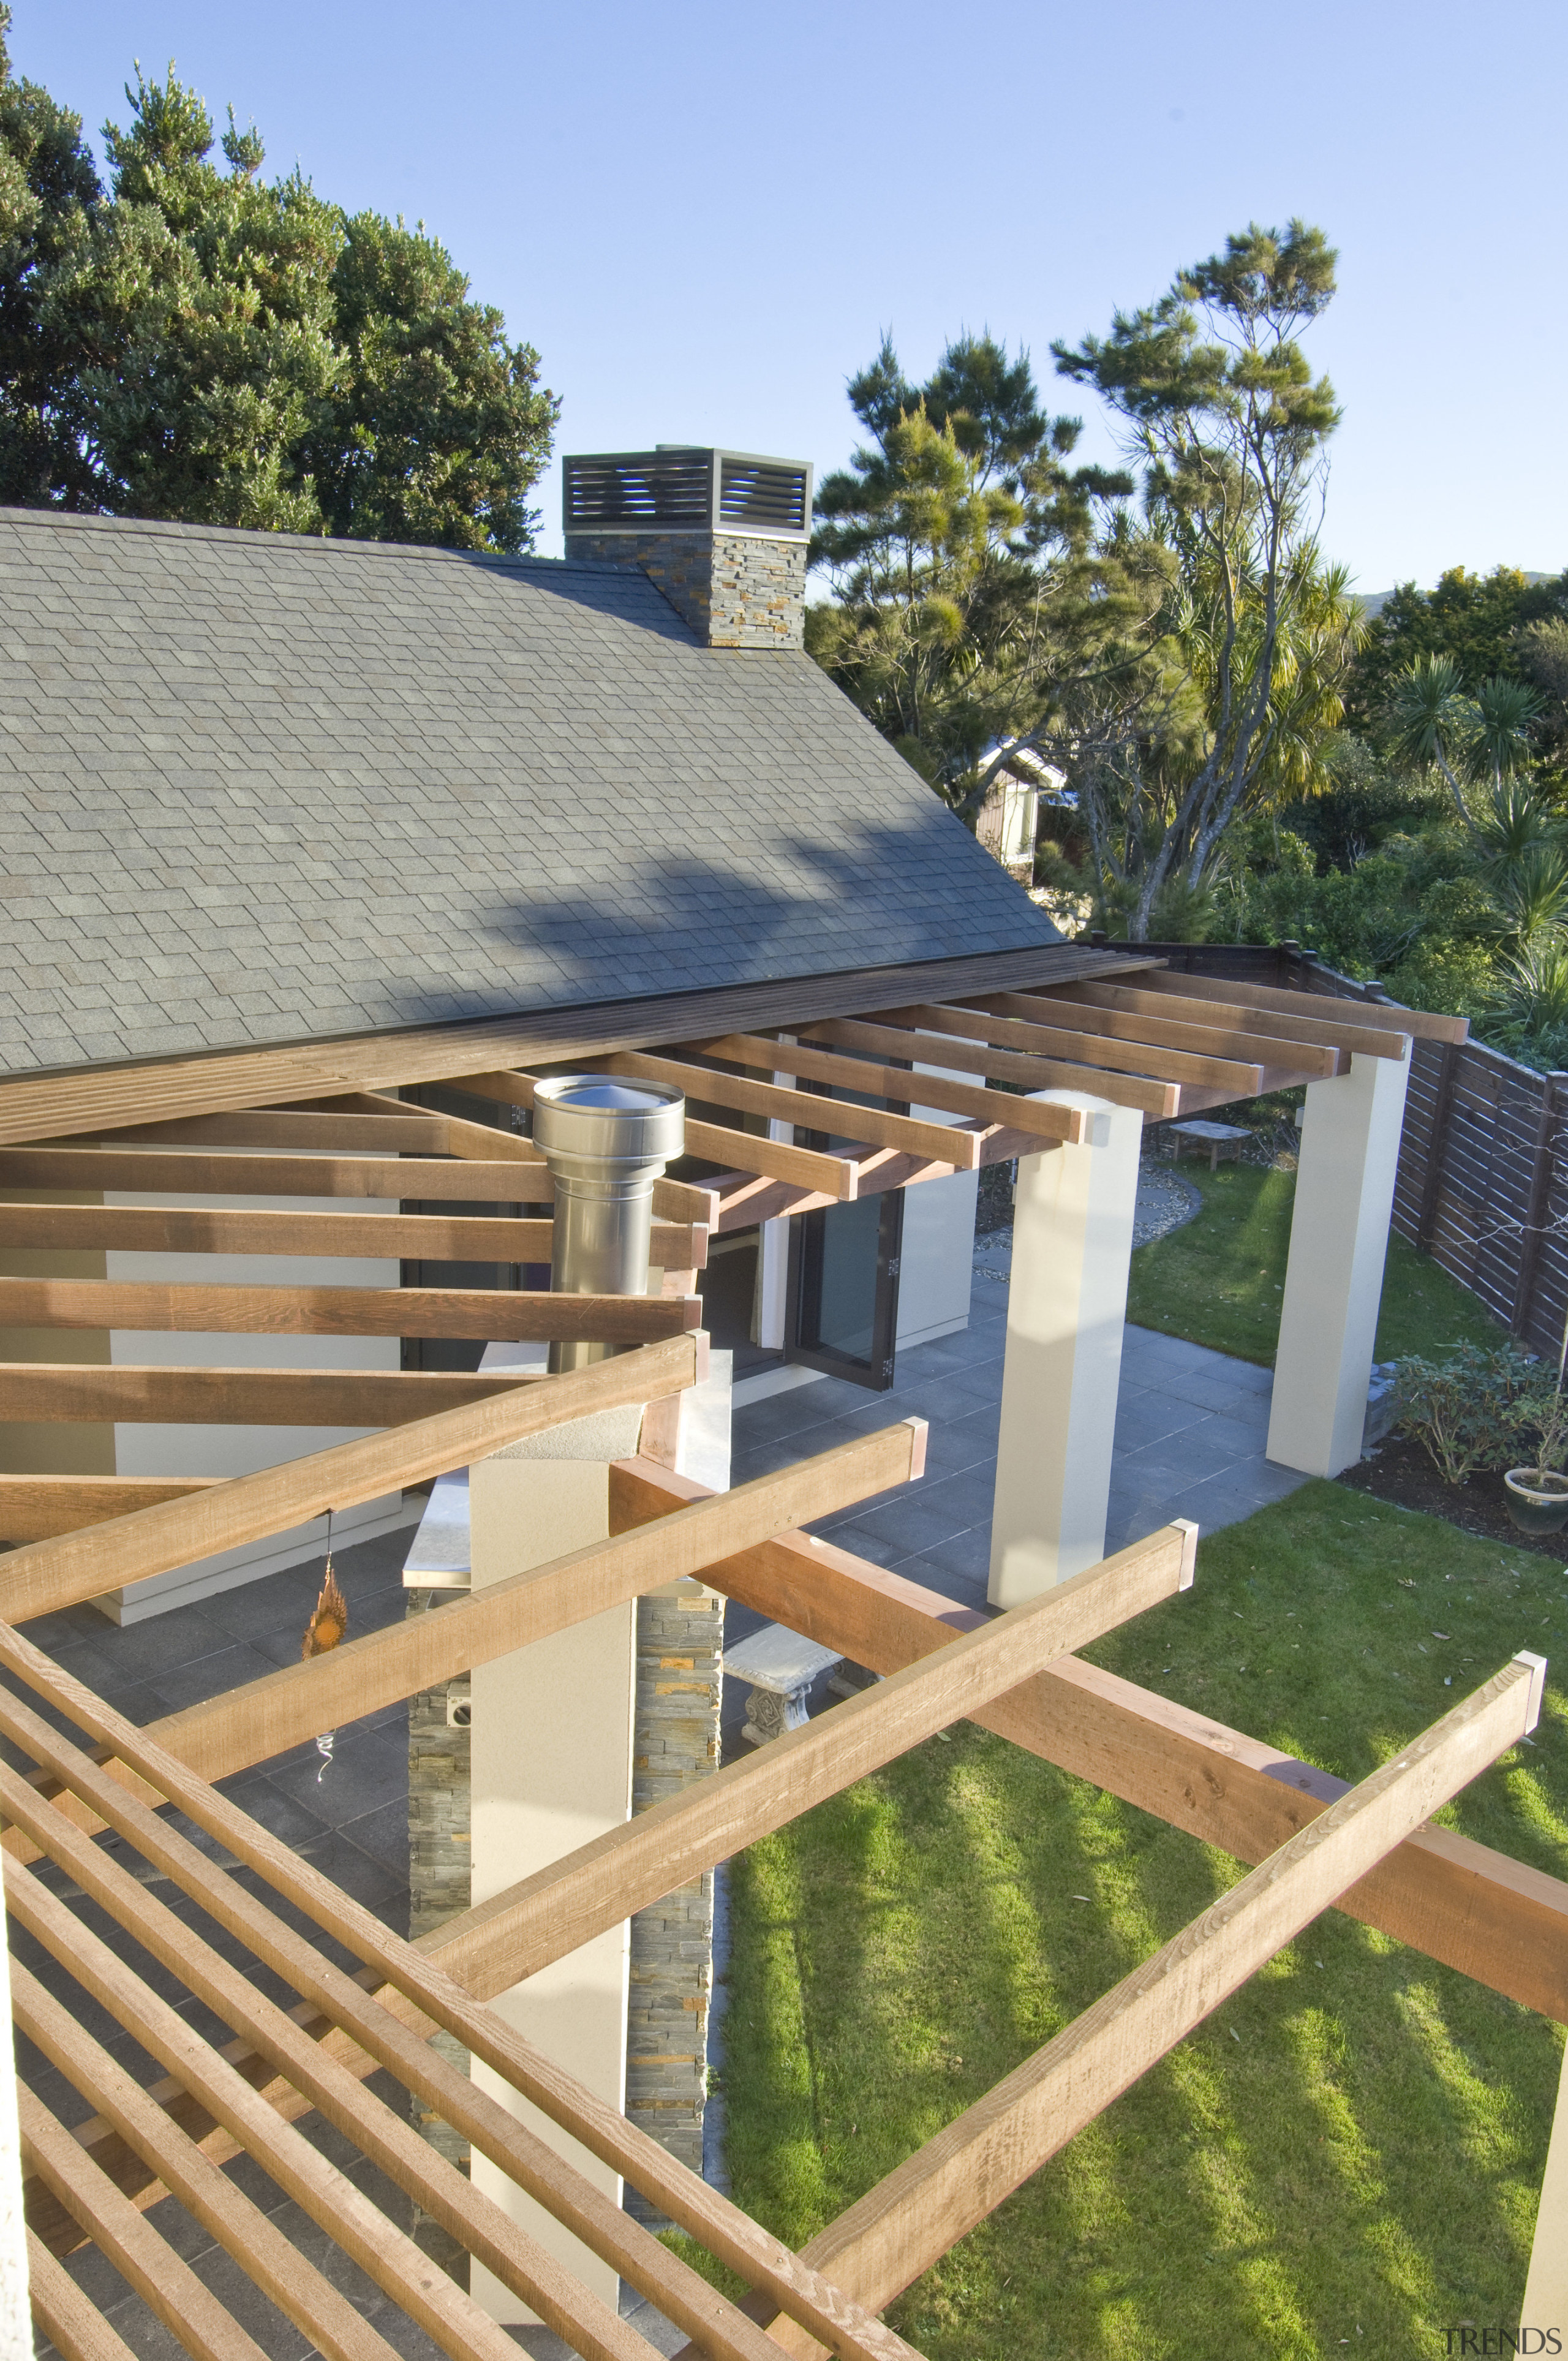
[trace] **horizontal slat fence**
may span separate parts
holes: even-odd
[[[1391,1226],[1480,1298],[1528,1351],[1556,1360],[1568,1315],[1568,1073],[1541,1074],[1476,1041],[1455,1047],[1418,1039],[1414,1047]],[[1178,972],[1358,1000],[1368,1005],[1390,1005],[1381,983],[1359,983],[1326,967],[1294,942],[1270,946],[1154,944],[1136,945],[1138,953],[1161,956]]]

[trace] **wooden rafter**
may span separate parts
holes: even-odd
[[[397,1427],[495,1397],[535,1381],[542,1372],[531,1368],[487,1373],[191,1367],[0,1361],[0,1420],[356,1427]]]
[[[549,1265],[553,1248],[553,1224],[547,1219],[306,1212],[174,1206],[125,1206],[0,1202],[0,1250],[28,1249],[236,1254],[493,1262],[499,1264]],[[701,1269],[707,1262],[707,1224],[657,1221],[651,1227],[650,1262],[665,1269]]]
[[[701,1299],[571,1294],[544,1290],[215,1285],[204,1283],[0,1278],[0,1327],[354,1336],[465,1337],[488,1341],[541,1341],[562,1338],[629,1345],[653,1341],[700,1326]]]
[[[705,1362],[701,1337],[684,1334],[532,1386],[514,1386],[463,1407],[248,1475],[216,1482],[199,1494],[137,1510],[131,1516],[13,1550],[0,1561],[0,1609],[10,1621],[50,1612],[234,1546],[269,1537],[305,1520],[346,1507],[455,1467],[571,1417],[657,1398],[696,1383]]]
[[[1536,1725],[1544,1665],[1539,1657],[1520,1656],[1338,1801],[1321,1820],[1294,1838],[868,2193],[802,2252],[870,2306],[879,2307],[907,2287],[1325,1908],[1339,1898],[1439,1806]],[[783,2324],[784,2350],[805,2356],[817,2350]]]

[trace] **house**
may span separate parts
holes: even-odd
[[[858,2361],[909,2351],[872,2316],[1310,1916],[1354,1885],[1376,1920],[1525,1996],[1536,1989],[1494,1927],[1540,1904],[1494,1855],[1411,1847],[1436,1798],[1531,1726],[1541,1685],[1529,1666],[1497,1676],[1478,1711],[1309,1839],[1304,1804],[1229,1734],[1178,1729],[1157,1699],[1061,1660],[1192,1577],[1192,1536],[1170,1527],[1102,1565],[1111,1432],[1142,1124],[1304,1082],[1309,1102],[1271,1449],[1325,1473],[1355,1454],[1411,1038],[1451,1021],[1171,976],[1157,961],[1066,943],[800,650],[809,471],[752,454],[679,448],[569,461],[564,564],[12,512],[0,520],[0,720],[9,924],[0,953],[0,1729],[38,1776],[0,1765],[12,1915],[48,1972],[14,1968],[15,2021],[97,2113],[67,2131],[44,2086],[21,2089],[34,2312],[60,2352],[125,2350],[60,2257],[93,2243],[192,2351],[254,2349],[159,2226],[169,2190],[319,2350],[380,2356],[415,2327],[445,2353],[503,2361],[507,2323],[536,2314],[586,2355],[646,2350],[616,2310],[624,2279],[707,2350],[766,2358],[758,2305]],[[700,1953],[703,1882],[715,1861],[964,1713],[1219,1841],[1276,1854],[1269,1878],[1182,1937],[1168,1976],[1084,2027],[1066,2091],[1056,2051],[795,2257],[650,2133],[627,2094],[628,1924],[674,1894]],[[959,1321],[976,1172],[1017,1159],[1018,1213],[988,1620],[801,1532],[835,1509],[920,1476],[925,1432],[907,1421],[728,1493],[691,1472],[707,1332],[756,1379],[824,1364],[875,1387],[899,1338]],[[136,1726],[16,1628],[82,1601],[143,1619],[315,1550],[326,1510],[345,1537],[411,1521],[405,1494],[470,1470],[469,1586],[384,1629]],[[468,1905],[409,1944],[243,1811],[219,1783],[367,1715],[471,1682],[475,1860]],[[639,1640],[664,1616],[714,1628],[729,1596],[892,1678],[717,1779],[710,1761],[631,1815]],[[644,1290],[546,1288],[574,1177],[526,1120],[565,1071],[619,1108],[685,1104],[685,1154],[648,1183]],[[312,2108],[467,2252],[470,2289],[445,2278],[297,2121]],[[748,2280],[750,2307],[732,2306],[620,2208],[623,2180]],[[243,2150],[325,2237],[291,2242],[223,2164]],[[378,2066],[473,2148],[471,2180],[370,2085]],[[696,1961],[666,2055],[700,2099],[705,1993]],[[116,2022],[170,2080],[140,2085],[102,2038]],[[6,2222],[17,2221],[17,2154],[0,2121]],[[344,2257],[378,2290],[385,2315],[344,2295]],[[0,2253],[0,2314],[22,2285],[16,2237]],[[539,1348],[617,1350],[543,1374]]]

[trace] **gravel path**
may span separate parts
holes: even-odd
[[[1133,1240],[1135,1248],[1149,1243],[1190,1221],[1201,1209],[1201,1194],[1168,1163],[1146,1159],[1141,1162]],[[974,1250],[974,1268],[976,1277],[1004,1281],[1009,1278],[1012,1248],[1011,1226],[977,1235]]]

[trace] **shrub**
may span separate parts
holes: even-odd
[[[1515,1464],[1519,1424],[1511,1416],[1513,1406],[1540,1371],[1512,1343],[1490,1350],[1473,1345],[1461,1345],[1449,1360],[1439,1364],[1412,1356],[1398,1364],[1398,1433],[1422,1444],[1447,1484],[1461,1485],[1477,1469],[1505,1469]]]

